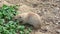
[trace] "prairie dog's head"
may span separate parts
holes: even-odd
[[[14,17],[14,19],[19,21],[23,21],[27,18],[27,14],[29,13],[21,13],[23,14],[19,14]]]

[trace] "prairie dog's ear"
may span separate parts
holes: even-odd
[[[34,16],[36,14],[33,12],[29,12],[28,14],[29,18],[30,16]]]

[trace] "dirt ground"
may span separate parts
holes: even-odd
[[[0,0],[0,8],[3,4],[12,5],[19,5],[20,6],[18,12],[22,12],[20,13],[26,12],[30,12],[28,11],[32,12],[31,11],[36,13],[40,15],[42,17],[42,21],[41,21],[43,24],[41,28],[41,30],[37,31],[34,32],[33,30],[31,34],[60,34],[60,0]]]

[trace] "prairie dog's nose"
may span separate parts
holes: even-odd
[[[16,16],[12,18],[15,20],[17,20]]]
[[[14,19],[14,21],[17,21],[17,19]]]
[[[16,18],[15,21],[17,20]]]

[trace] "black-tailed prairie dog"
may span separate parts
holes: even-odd
[[[15,20],[16,19],[20,21],[22,20],[24,25],[26,23],[27,23],[31,25],[33,25],[34,28],[40,28],[41,26],[41,18],[38,14],[31,12],[27,12],[25,13],[19,14],[15,16]]]

